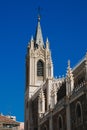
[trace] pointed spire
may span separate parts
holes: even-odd
[[[70,66],[70,60],[68,60],[68,64],[66,76],[66,95],[69,96],[71,95],[74,88],[74,79],[71,67]]]
[[[68,68],[70,68],[70,60],[68,60]]]
[[[49,43],[48,37],[47,36],[46,43]]]
[[[67,72],[66,76],[69,78],[73,77],[72,71],[70,65],[70,60],[68,60],[68,63]]]
[[[47,36],[46,43],[46,48],[49,49],[49,41]]]
[[[32,35],[31,38],[31,42],[34,40]]]
[[[31,38],[30,43],[31,49],[34,49],[34,40],[32,35]]]
[[[40,22],[40,15],[38,15],[38,23],[35,36],[35,44],[37,44],[41,46],[43,46],[44,45],[42,33]]]
[[[85,70],[86,72],[85,79],[87,82],[87,53],[86,51],[86,55],[85,58],[86,56],[85,65]]]

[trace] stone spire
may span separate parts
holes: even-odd
[[[87,51],[86,53],[86,57],[85,55],[86,59],[85,62],[85,66],[86,72],[85,79],[87,82]]]
[[[46,49],[49,50],[49,41],[47,36],[46,43]]]
[[[70,60],[68,60],[68,64],[66,76],[66,92],[67,96],[70,96],[74,88],[74,79],[71,67],[70,66]]]
[[[42,33],[40,22],[40,15],[38,15],[38,24],[36,29],[35,40],[35,44],[40,45],[38,46],[43,46],[44,45]]]
[[[68,64],[67,71],[67,75],[66,73],[67,78],[72,78],[73,74],[72,75],[72,71],[70,67],[70,60],[68,60]]]

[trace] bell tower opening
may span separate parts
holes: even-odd
[[[43,61],[39,60],[37,63],[37,76],[39,77],[44,76],[44,65]]]

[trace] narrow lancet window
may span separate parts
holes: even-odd
[[[58,120],[58,124],[59,128],[58,126],[59,130],[63,130],[63,121],[62,116],[59,116]]]
[[[44,65],[42,61],[40,59],[37,63],[37,76],[43,76],[44,74]]]
[[[78,102],[76,105],[76,120],[78,124],[82,122],[82,108],[80,103]]]

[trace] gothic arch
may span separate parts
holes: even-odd
[[[37,61],[37,76],[44,76],[44,63],[41,59]]]
[[[58,118],[58,130],[63,130],[63,119],[61,115],[59,115]]]
[[[76,123],[78,124],[82,122],[83,120],[82,110],[82,106],[80,102],[78,101],[76,104],[76,110],[75,108],[76,118]]]

